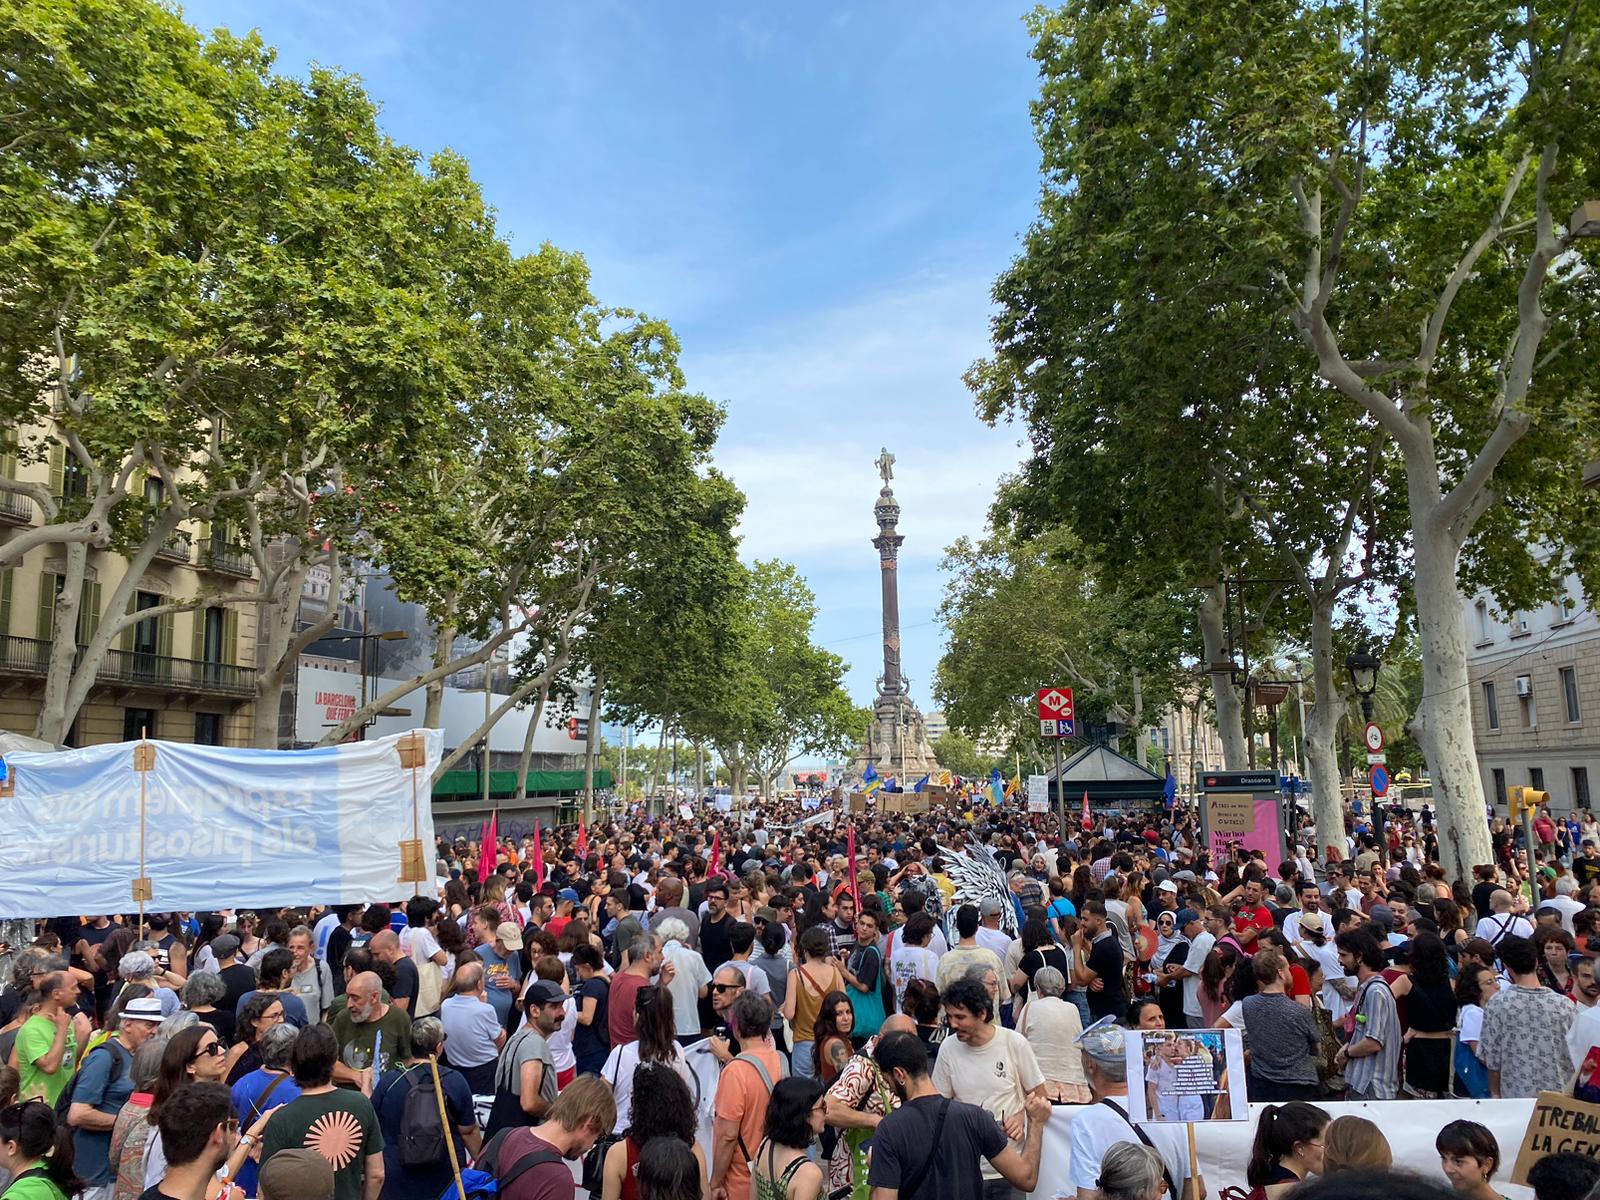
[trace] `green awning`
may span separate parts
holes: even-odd
[[[530,795],[552,795],[581,793],[584,786],[584,770],[529,771],[526,791]],[[483,778],[481,772],[468,769],[447,771],[432,788],[435,799],[469,799],[482,794]],[[490,797],[508,798],[515,796],[517,789],[517,772],[512,770],[491,770],[489,774]],[[612,772],[598,768],[594,773],[594,787],[599,791],[612,786]]]

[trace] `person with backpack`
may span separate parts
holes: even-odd
[[[3,1193],[10,1200],[64,1200],[77,1193],[81,1185],[75,1175],[72,1133],[64,1121],[59,1121],[51,1105],[24,1101],[12,1104],[0,1111],[0,1163],[12,1172],[11,1182]]]
[[[298,1097],[301,1091],[290,1073],[290,1058],[298,1033],[294,1027],[281,1023],[264,1030],[258,1040],[261,1058],[261,1066],[239,1078],[230,1088],[234,1112],[247,1127],[265,1113]],[[259,1164],[247,1158],[235,1180],[248,1196],[255,1194]]]
[[[769,998],[746,991],[729,1010],[729,1025],[741,1047],[741,1053],[722,1068],[714,1103],[713,1147],[709,1200],[741,1200],[750,1194],[750,1161],[765,1132],[767,1110],[775,1082],[787,1076],[787,1065],[771,1039],[772,1006]]]
[[[616,1123],[616,1108],[609,1083],[597,1076],[580,1076],[562,1090],[541,1124],[509,1128],[492,1139],[474,1166],[495,1181],[496,1192],[476,1191],[469,1186],[467,1196],[497,1195],[498,1200],[575,1200],[576,1184],[568,1162],[582,1159]]]
[[[83,1200],[108,1200],[115,1186],[109,1156],[112,1132],[117,1116],[133,1093],[132,1056],[156,1032],[163,1018],[161,1002],[152,994],[128,1000],[116,1015],[115,1029],[105,1041],[89,1050],[57,1100],[57,1111],[73,1129],[75,1168],[84,1185]]]
[[[435,1084],[434,1063],[447,1039],[441,1019],[427,1016],[412,1024],[410,1055],[378,1078],[371,1097],[383,1136],[384,1176],[382,1200],[436,1200],[452,1182],[451,1161],[445,1147],[440,1093],[451,1121],[456,1163],[464,1163],[481,1149],[472,1091],[461,1072],[439,1065]]]

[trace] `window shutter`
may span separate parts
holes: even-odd
[[[82,585],[78,625],[78,641],[80,645],[85,645],[93,638],[98,628],[102,595],[102,586],[100,582],[86,582]]]
[[[174,614],[168,613],[158,618],[157,633],[157,653],[160,658],[171,658],[173,648]]]
[[[52,641],[55,600],[60,578],[52,572],[43,572],[40,577],[37,614],[37,640],[47,642]]]
[[[11,616],[14,572],[14,568],[7,568],[0,572],[0,636],[9,636],[11,627]]]
[[[136,623],[130,623],[124,626],[119,636],[119,646],[122,651],[131,653],[134,649],[137,625]],[[125,614],[131,614],[136,611],[137,603],[137,592],[130,594],[125,609]]]
[[[61,443],[57,442],[52,444],[50,452],[50,488],[52,496],[61,497],[65,496],[64,485],[65,455],[65,448]]]
[[[223,609],[223,662],[235,666],[238,662],[238,609],[231,607]]]
[[[204,634],[206,622],[207,607],[200,607],[192,611],[191,661],[196,662],[202,661],[204,657]]]

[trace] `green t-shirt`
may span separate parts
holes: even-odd
[[[361,1024],[356,1023],[346,1008],[333,1016],[330,1025],[340,1045],[340,1061],[356,1071],[372,1066],[374,1080],[392,1065],[407,1058],[411,1055],[410,1033],[411,1021],[407,1013],[391,1005],[378,1021]],[[374,1063],[375,1048],[379,1061]],[[381,1032],[381,1044],[377,1039]]]
[[[261,1155],[262,1167],[280,1149],[308,1149],[318,1153],[332,1164],[335,1173],[334,1200],[361,1200],[367,1157],[383,1152],[383,1137],[372,1103],[358,1092],[337,1088],[329,1092],[300,1096],[285,1105],[270,1118],[263,1135]]]
[[[54,1075],[43,1071],[36,1064],[38,1060],[48,1055],[55,1043],[56,1025],[48,1016],[36,1015],[27,1020],[18,1032],[15,1047],[20,1079],[19,1097],[24,1100],[42,1098],[53,1105],[72,1076],[75,1061],[76,1041],[72,1026],[68,1024],[64,1054],[60,1065]]]
[[[15,1180],[0,1195],[0,1200],[67,1200],[66,1193],[50,1178],[42,1174],[27,1174]]]

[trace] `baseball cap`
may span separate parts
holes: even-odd
[[[560,889],[556,895],[556,899],[563,901],[578,902],[580,898],[578,893],[575,889],[568,887]]]
[[[1199,915],[1193,908],[1185,908],[1178,911],[1175,918],[1177,926],[1180,930],[1187,925],[1201,919]]]
[[[131,999],[122,1007],[120,1020],[138,1020],[159,1023],[165,1018],[160,1001],[155,995]]]
[[[284,1149],[276,1152],[261,1165],[258,1181],[258,1200],[332,1200],[334,1193],[334,1173],[331,1163],[318,1152],[304,1149]]]
[[[1372,922],[1383,927],[1387,930],[1392,930],[1395,925],[1395,917],[1393,911],[1388,905],[1380,903],[1373,905],[1368,915]]]
[[[496,938],[504,944],[506,948],[515,950],[523,948],[523,939],[521,930],[512,922],[503,922],[496,928]]]
[[[218,960],[224,959],[236,955],[240,948],[240,940],[236,935],[224,933],[213,938],[210,944],[213,953]]]
[[[1301,915],[1299,925],[1301,930],[1316,933],[1323,933],[1326,929],[1326,923],[1321,913],[1317,912],[1309,912]]]
[[[1157,885],[1157,890],[1169,893],[1175,894],[1179,891],[1177,887],[1171,880],[1164,880]]]
[[[778,920],[776,910],[770,906],[762,906],[755,910],[754,915],[755,919],[773,923]]]
[[[542,1004],[563,1003],[566,997],[559,985],[551,981],[545,980],[537,980],[529,986],[524,998],[531,1003]]]
[[[1107,1063],[1125,1063],[1125,1031],[1114,1022],[1114,1018],[1108,1015],[1090,1025],[1075,1040],[1082,1052],[1098,1062]]]

